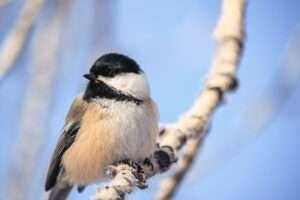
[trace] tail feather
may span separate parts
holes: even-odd
[[[68,196],[71,191],[73,186],[67,183],[63,182],[61,183],[57,183],[51,190],[49,195],[48,200],[66,200]]]

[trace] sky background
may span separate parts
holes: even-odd
[[[296,45],[300,46],[300,28],[300,2],[296,0],[249,0],[246,18],[246,40],[245,49],[238,74],[240,86],[236,92],[227,96],[224,104],[215,112],[211,130],[193,168],[184,182],[175,199],[238,200],[242,199],[271,200],[300,200],[300,172],[300,157],[298,148],[300,144],[300,109],[299,104],[300,90],[296,75],[300,70],[300,51],[289,52]],[[86,83],[82,76],[89,68],[95,59],[105,52],[120,52],[134,58],[145,71],[150,82],[152,95],[158,105],[160,113],[160,122],[164,123],[173,122],[189,108],[199,93],[206,74],[210,66],[215,45],[211,36],[220,13],[220,0],[192,0],[176,2],[171,0],[160,1],[156,0],[150,1],[129,0],[125,1],[112,1],[100,9],[96,1],[74,0],[63,24],[63,32],[60,36],[57,61],[57,69],[43,137],[42,148],[38,160],[27,160],[36,163],[37,168],[29,196],[32,200],[41,198],[48,161],[57,140],[65,116],[70,104],[76,95],[84,88]],[[35,35],[43,29],[53,5],[48,2],[39,17],[13,70],[0,83],[0,129],[2,137],[0,145],[0,200],[7,199],[7,183],[13,171],[8,169],[15,156],[13,148],[20,132],[20,116],[25,95],[32,72],[32,48]],[[15,0],[0,9],[0,40],[1,44],[12,28],[24,1]],[[142,191],[136,190],[135,194],[130,195],[130,199],[151,199],[159,187],[158,182],[166,174],[150,179],[148,190]],[[71,200],[87,199],[94,191],[97,186],[90,186],[82,194],[72,193]],[[261,127],[266,111],[280,105],[270,123]],[[105,35],[100,42],[95,40],[95,33]],[[47,39],[42,49],[47,51]]]

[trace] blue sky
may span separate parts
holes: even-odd
[[[267,92],[277,97],[277,89],[270,86],[274,77],[283,66],[290,40],[300,23],[300,4],[298,0],[257,1],[251,0],[248,5],[246,25],[247,29],[247,40],[243,57],[239,72],[240,86],[236,92],[226,97],[226,104],[217,111],[212,122],[212,128],[197,161],[176,198],[203,199],[210,200],[219,199],[254,199],[295,200],[300,198],[299,185],[299,176],[300,158],[297,149],[300,144],[299,132],[300,122],[298,105],[300,94],[298,85],[280,112],[268,126],[258,132],[251,126],[260,117],[254,115],[259,112],[259,108],[253,110],[254,116],[246,116],[249,106]],[[103,17],[113,16],[113,27],[111,36],[106,37],[105,46],[100,52],[115,51],[123,53],[135,58],[148,75],[153,96],[159,106],[161,122],[172,122],[189,107],[199,92],[212,58],[215,44],[210,37],[219,15],[220,4],[217,0],[203,1],[194,0],[175,2],[170,0],[162,1],[147,1],[130,0],[119,1],[111,7],[112,11]],[[41,190],[48,159],[53,149],[69,105],[78,92],[83,89],[85,83],[81,76],[86,71],[97,56],[92,41],[89,37],[93,32],[92,27],[101,23],[101,19],[92,21],[92,13],[94,3],[76,0],[68,19],[64,23],[65,32],[61,37],[58,73],[47,125],[48,142],[44,142],[44,147],[39,169],[33,183],[36,187],[33,191]],[[1,144],[0,165],[6,166],[10,156],[11,146],[18,133],[19,117],[26,86],[30,72],[30,41],[15,68],[0,85],[0,96],[4,103],[0,108],[0,128],[4,137]],[[11,26],[16,12],[22,5],[22,1],[15,1],[1,15],[3,28],[0,32],[0,42]],[[150,179],[150,188],[145,191],[138,191],[132,195],[133,199],[151,199],[158,188],[157,182],[163,176]],[[96,188],[92,186],[81,195],[73,194],[72,199],[86,199]],[[5,171],[1,166],[0,175],[5,178]],[[33,33],[44,23],[41,19]],[[48,13],[42,13],[41,18],[46,17]]]

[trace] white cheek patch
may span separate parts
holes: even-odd
[[[123,93],[131,95],[137,98],[144,99],[148,98],[150,95],[150,91],[147,79],[145,75],[143,74],[128,73],[124,73],[111,78],[109,77],[98,76],[97,79],[102,81],[111,86],[123,92]]]

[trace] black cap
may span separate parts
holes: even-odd
[[[101,75],[107,77],[113,77],[119,74],[126,73],[138,73],[136,74],[142,73],[142,71],[137,63],[132,59],[127,56],[120,54],[114,53],[110,53],[104,55],[96,60],[96,61],[93,65],[90,70],[90,74],[92,74],[96,76]]]

